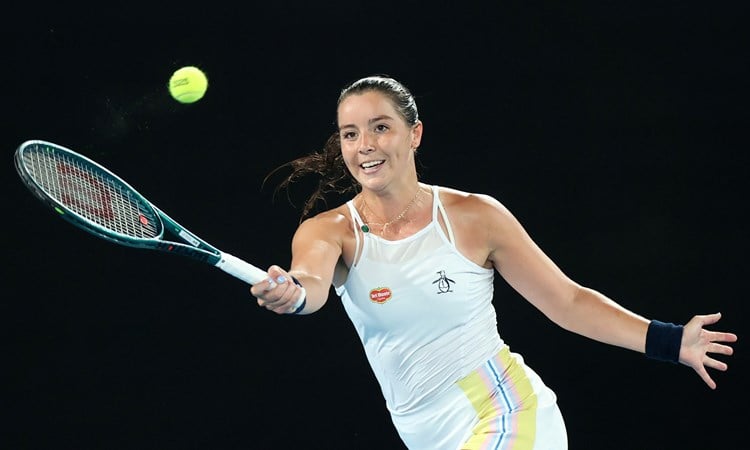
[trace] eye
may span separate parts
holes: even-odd
[[[389,126],[383,123],[382,123],[375,125],[375,131],[378,132],[382,133],[387,131],[389,130]]]
[[[342,131],[340,134],[341,139],[348,140],[350,140],[356,138],[356,133],[353,131]]]

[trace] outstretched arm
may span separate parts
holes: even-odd
[[[306,295],[305,306],[296,314],[310,314],[320,309],[326,303],[336,267],[342,252],[341,235],[337,230],[341,229],[340,223],[342,218],[334,212],[327,212],[304,221],[296,231],[292,241],[292,259],[291,268],[287,271],[276,265],[270,266],[268,270],[269,278],[251,287],[251,294],[258,298],[259,305],[279,314],[291,313],[300,295],[300,286],[304,287]]]
[[[681,363],[694,369],[707,385],[714,390],[717,385],[708,372],[707,367],[725,372],[728,367],[726,363],[715,359],[710,354],[733,355],[733,348],[725,344],[735,342],[738,337],[732,333],[711,331],[704,328],[719,321],[722,314],[696,315],[684,326],[677,326],[643,318],[630,312],[599,292],[587,288],[579,287],[576,294],[561,316],[565,319],[552,320],[567,329],[598,341],[631,349],[646,354],[649,358],[677,363]]]
[[[732,348],[721,343],[734,342],[738,338],[732,333],[707,331],[704,326],[718,322],[720,315],[696,316],[681,330],[676,339],[666,342],[656,333],[650,332],[651,321],[623,307],[598,291],[581,286],[566,276],[542,250],[536,245],[513,215],[497,201],[488,197],[483,199],[484,215],[488,221],[485,225],[489,228],[490,260],[496,269],[513,288],[554,322],[565,329],[601,342],[652,355],[653,345],[670,346],[671,361],[680,362],[693,368],[712,390],[716,385],[706,371],[706,367],[726,371],[727,365],[710,357],[709,353],[732,355]]]

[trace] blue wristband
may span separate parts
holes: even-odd
[[[301,304],[293,311],[288,314],[298,314],[305,308],[306,304],[306,298],[307,297],[303,298]],[[292,276],[291,278],[296,285],[301,287],[302,286],[300,282],[296,278]]]
[[[645,353],[648,358],[675,363],[679,363],[679,357],[683,330],[683,326],[670,323],[661,322],[657,320],[652,320],[649,325],[646,337],[646,348]]]

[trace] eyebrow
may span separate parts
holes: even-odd
[[[368,124],[371,124],[378,121],[383,120],[393,120],[393,117],[392,117],[388,115],[379,115],[368,120]],[[347,124],[339,127],[339,130],[347,128],[356,127],[354,124]]]

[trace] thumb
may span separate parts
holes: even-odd
[[[272,265],[268,268],[267,272],[270,278],[274,281],[278,283],[282,283],[289,278],[285,270],[283,270],[280,266],[276,265]],[[280,281],[279,277],[283,277]]]
[[[719,321],[721,317],[721,312],[705,315],[699,315],[695,317],[700,321],[701,325],[710,325],[715,323]]]

